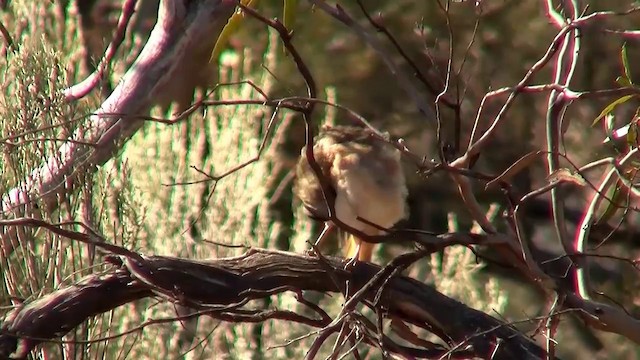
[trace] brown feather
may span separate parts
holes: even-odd
[[[338,218],[344,223],[369,235],[378,235],[382,232],[377,228],[356,219],[360,217],[384,228],[390,227],[407,215],[405,200],[407,195],[405,180],[401,167],[399,151],[389,144],[377,138],[367,129],[347,126],[323,127],[314,141],[314,157],[324,175],[330,182],[332,194],[335,198],[335,207]],[[297,179],[294,188],[294,192],[304,205],[307,215],[315,219],[326,221],[330,216],[319,181],[308,162],[303,148],[296,170]],[[374,244],[363,243],[358,239],[350,236],[346,244],[347,256],[364,260],[370,260]],[[361,244],[359,254],[354,254],[357,244]]]

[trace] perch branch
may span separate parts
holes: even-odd
[[[239,306],[250,301],[289,291],[296,293],[307,290],[329,293],[340,291],[334,281],[347,282],[356,290],[364,288],[381,269],[377,266],[360,261],[351,271],[345,271],[343,259],[312,257],[283,252],[254,249],[239,257],[200,261],[158,256],[113,257],[114,267],[105,275],[91,275],[75,285],[57,291],[14,310],[0,327],[0,357],[12,356],[23,359],[37,344],[63,335],[87,319],[115,308],[125,303],[152,296],[159,296],[173,302],[192,307],[211,317],[232,321],[259,321],[270,316],[252,317],[246,315],[255,313]],[[545,356],[545,351],[513,327],[441,294],[428,285],[404,276],[395,276],[387,282],[376,305],[395,319],[404,321],[425,329],[436,327],[448,336],[445,340],[449,347],[457,347],[482,358],[488,358],[491,353],[494,359],[538,359]],[[278,312],[276,318],[303,322],[311,326],[326,324],[327,319],[320,315],[318,321],[308,321],[289,312]],[[374,288],[364,294],[363,300],[373,303],[378,291]],[[329,272],[326,268],[327,263],[333,268]],[[406,354],[403,346],[397,350]]]

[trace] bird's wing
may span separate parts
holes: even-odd
[[[321,185],[315,173],[308,162],[304,148],[303,147],[296,169],[296,175],[297,179],[293,191],[303,203],[306,215],[314,219],[325,221],[329,219],[329,211],[322,189]],[[314,157],[320,168],[323,175],[326,176],[329,183],[328,195],[331,199],[335,199],[335,188],[332,181],[329,177],[333,159],[333,155],[328,151],[326,141],[319,140],[314,147]]]

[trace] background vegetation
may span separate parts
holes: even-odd
[[[126,143],[125,149],[93,174],[82,176],[82,187],[71,197],[59,199],[61,206],[53,212],[43,206],[31,211],[49,222],[85,221],[113,242],[147,254],[172,255],[196,259],[239,255],[249,246],[303,252],[320,229],[303,215],[291,192],[292,170],[304,140],[303,122],[298,114],[257,105],[210,107],[172,126],[150,121]],[[91,127],[87,114],[96,109],[137,56],[155,22],[157,1],[143,1],[101,88],[79,102],[65,103],[60,90],[83,79],[96,65],[111,37],[121,6],[117,0],[46,2],[13,0],[6,4],[1,20],[15,44],[3,44],[2,89],[0,100],[0,194],[18,185],[46,158],[53,155],[67,135]],[[547,49],[557,31],[545,15],[543,1],[393,1],[373,0],[364,2],[369,13],[381,15],[382,22],[437,91],[432,93],[415,78],[411,79],[431,105],[449,77],[449,88],[439,106],[444,144],[454,147],[468,142],[480,102],[488,91],[517,84]],[[92,320],[62,337],[70,342],[45,344],[33,358],[174,358],[213,358],[246,359],[303,358],[314,337],[303,337],[312,329],[273,320],[257,324],[231,324],[202,317],[198,324],[175,322],[156,324],[105,341],[82,342],[127,332],[150,320],[175,316],[176,307],[166,302],[149,300],[130,304]],[[294,43],[322,90],[321,97],[357,112],[379,128],[404,139],[413,152],[429,159],[439,157],[435,122],[427,122],[379,56],[351,30],[305,2],[299,2],[294,29]],[[414,265],[407,275],[434,285],[438,290],[494,317],[515,322],[525,332],[534,333],[537,321],[521,321],[546,314],[546,300],[502,266],[480,260],[469,248],[454,246]],[[0,319],[19,302],[29,302],[107,267],[95,249],[27,226],[19,230],[19,245],[11,256],[1,256]],[[250,80],[273,97],[299,94],[304,85],[276,34],[254,19],[246,19],[227,45],[217,64],[185,71],[199,86]],[[633,82],[640,53],[637,37],[611,33],[603,29],[629,29],[640,22],[637,12],[584,28],[582,52],[571,89],[588,90],[616,88],[616,79],[624,73],[620,52],[624,44]],[[506,121],[472,168],[486,174],[500,174],[526,153],[546,148],[545,127],[548,93],[523,94],[510,109]],[[411,217],[403,226],[438,232],[479,230],[447,174],[437,173],[428,177],[408,165]],[[592,123],[613,98],[596,98],[569,106],[565,118],[572,119],[563,138],[564,151],[577,166],[618,153],[625,144],[602,143],[608,134]],[[590,330],[569,316],[557,332],[558,355],[566,359],[593,358],[635,358],[640,356],[636,345],[624,337]],[[597,259],[594,284],[611,300],[638,316],[638,270],[614,259]],[[525,208],[525,229],[540,252],[540,261],[557,256],[561,249],[552,224],[546,194]],[[604,221],[619,230],[602,249],[602,254],[637,259],[635,201],[631,195],[625,208]],[[511,184],[520,197],[549,183],[542,156],[517,175]],[[486,190],[480,181],[473,186],[484,210],[489,211],[497,227],[505,228],[502,214],[508,207],[499,188]],[[587,187],[563,186],[572,233],[593,191]],[[255,156],[272,115],[280,119],[259,161],[217,182],[203,181],[203,173],[220,174]],[[256,90],[247,83],[220,88],[214,95],[219,100],[255,98]],[[627,9],[635,4],[629,0],[593,1],[582,2],[589,12]],[[637,99],[633,98],[615,110],[615,129],[635,119]],[[316,123],[348,123],[343,113],[329,106],[316,112]],[[410,247],[385,244],[374,257],[382,265]],[[292,295],[283,295],[254,306],[285,308],[299,307]],[[185,107],[160,98],[152,116],[167,117]],[[478,124],[485,130],[504,101],[489,101]],[[281,2],[262,1],[256,9],[267,17],[281,16]],[[385,41],[385,50],[405,73],[414,73],[410,63]],[[316,300],[335,316],[345,299],[317,295]],[[356,2],[340,2],[361,24],[367,23]],[[541,71],[531,83],[550,83],[551,68]],[[377,350],[362,347],[362,354],[382,359]],[[338,247],[334,240],[325,251],[332,254]],[[586,175],[587,181],[598,181],[600,174]]]

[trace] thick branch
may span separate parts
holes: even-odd
[[[60,336],[89,318],[131,301],[154,295],[160,295],[171,301],[206,311],[209,316],[236,321],[248,321],[241,316],[233,317],[235,310],[241,315],[247,311],[238,307],[248,301],[288,291],[313,290],[323,292],[337,292],[348,280],[352,291],[359,289],[369,282],[380,269],[374,265],[360,262],[352,271],[345,271],[341,259],[324,259],[275,251],[251,250],[244,256],[205,261],[194,261],[177,258],[157,257],[133,257],[124,259],[121,267],[106,276],[90,276],[77,285],[56,292],[14,311],[2,326],[0,336],[0,358],[13,353],[24,358],[40,341]],[[364,301],[375,305],[377,311],[445,336],[445,340],[452,349],[471,351],[481,358],[506,359],[536,359],[544,357],[544,351],[530,339],[510,326],[441,294],[429,286],[408,277],[399,276],[389,280],[378,303],[375,299],[378,289],[374,288],[363,296]],[[326,321],[309,322],[309,325],[318,326]],[[286,320],[301,321],[293,316]]]

